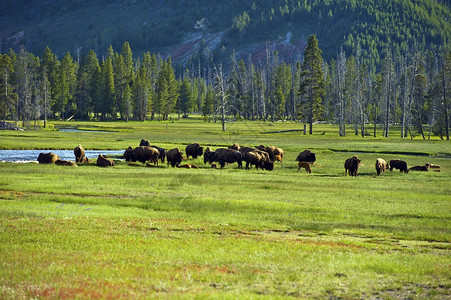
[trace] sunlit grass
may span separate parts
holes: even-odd
[[[119,160],[115,168],[98,168],[94,164],[71,168],[49,165],[0,163],[0,298],[246,298],[329,297],[364,298],[382,297],[447,298],[450,290],[450,174],[451,166],[449,142],[437,140],[432,141],[350,137],[338,138],[332,125],[317,125],[326,131],[325,135],[279,134],[259,134],[259,132],[299,128],[301,124],[238,122],[228,125],[231,132],[221,133],[219,125],[204,123],[200,120],[184,120],[179,122],[77,123],[80,128],[101,128],[109,132],[67,132],[49,131],[1,132],[0,148],[40,148],[46,143],[50,149],[62,148],[71,149],[80,143],[87,149],[124,149],[129,145],[137,145],[142,137],[167,148],[181,147],[192,141],[216,148],[237,142],[244,145],[273,144],[284,148],[286,153],[282,164],[277,163],[273,172],[237,169],[236,164],[228,165],[222,170],[212,169],[200,158],[189,161],[199,166],[199,170],[170,168],[163,164],[156,168],[132,167]],[[412,172],[405,174],[395,171],[376,176],[373,163],[378,156],[387,160],[398,158],[406,160],[410,166],[432,162],[443,166],[442,172]],[[312,174],[297,172],[295,158],[300,151],[308,148],[318,153]],[[344,177],[344,160],[355,153],[363,162],[358,177]]]

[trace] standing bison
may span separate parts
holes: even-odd
[[[315,153],[313,153],[309,150],[305,150],[301,152],[300,152],[295,161],[302,162],[314,163],[316,161],[316,157]]]
[[[146,146],[140,146],[133,149],[130,146],[125,150],[124,155],[126,161],[130,161],[134,162],[138,161],[142,163],[146,163],[148,161],[157,165],[158,165],[159,151],[156,149],[152,147]]]
[[[150,147],[151,146],[149,141],[145,139],[142,139],[140,142],[139,146],[146,146]]]
[[[85,150],[80,143],[74,150],[75,160],[78,163],[89,163],[89,161],[87,157],[85,155]]]
[[[115,164],[113,160],[107,158],[101,154],[99,154],[97,160],[97,166],[102,167],[106,167],[115,166]]]
[[[209,148],[211,147],[207,147],[205,150],[204,155],[203,153],[204,159],[204,164],[208,163],[212,164],[214,160],[214,153],[216,153]]]
[[[241,152],[232,149],[220,148],[214,152],[214,154],[209,162],[217,162],[220,164],[221,168],[224,168],[225,164],[228,163],[232,163],[237,162],[239,168],[242,168],[242,163],[243,157],[241,153]]]
[[[344,165],[345,169],[345,174],[348,175],[348,174],[351,176],[357,176],[358,172],[358,168],[360,163],[361,163],[361,160],[356,157],[358,156],[353,156],[353,157],[346,160]]]
[[[381,158],[376,159],[375,167],[377,174],[378,175],[379,175],[383,172],[385,172],[387,166],[385,160]]]
[[[57,155],[51,152],[48,153],[40,153],[37,160],[40,164],[50,164],[54,163],[61,158]]]
[[[168,166],[170,163],[172,167],[178,167],[182,161],[183,159],[183,152],[182,152],[177,148],[173,148],[167,152],[167,158]]]
[[[264,145],[260,145],[256,147],[256,148],[262,151],[264,151],[268,153],[271,161],[277,161],[275,160],[282,162],[284,154],[284,152],[281,148],[274,146],[269,146],[265,147]]]
[[[154,145],[150,146],[158,150],[159,152],[159,157],[161,161],[162,164],[163,162],[164,164],[165,160],[167,154],[167,150],[163,148],[162,148]]]
[[[389,165],[390,172],[391,170],[392,172],[394,168],[400,170],[400,172],[408,173],[409,171],[407,167],[407,163],[406,162],[402,160],[397,159],[395,160],[390,160]]]
[[[202,156],[203,154],[203,147],[199,146],[201,145],[197,143],[194,143],[187,145],[185,149],[185,153],[188,160],[190,155],[191,156],[195,159],[199,156]]]
[[[254,165],[258,171],[258,168],[264,169],[270,171],[274,170],[274,162],[270,161],[262,152],[263,151],[256,150],[255,151],[251,151],[247,152],[243,155],[243,159],[246,163],[246,170],[248,170],[250,166]],[[266,151],[265,154],[267,154]]]

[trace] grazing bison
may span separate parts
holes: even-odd
[[[145,146],[149,147],[151,146],[149,141],[145,139],[142,139],[140,142],[139,146]]]
[[[268,152],[260,150],[256,148],[246,147],[240,147],[240,150],[238,150],[242,153],[243,157],[244,157],[246,153],[250,152],[254,152],[258,153],[264,157],[266,161],[272,162],[271,161],[273,160],[271,160]]]
[[[304,161],[300,161],[299,163],[298,161],[298,167],[297,171],[299,172],[301,168],[304,168],[305,169],[307,173],[311,173],[312,170],[311,169],[310,163]]]
[[[185,153],[188,160],[190,155],[191,156],[195,159],[199,156],[202,156],[203,154],[203,147],[199,146],[201,145],[197,143],[194,143],[187,145],[185,149]]]
[[[275,146],[269,146],[265,147],[264,145],[260,145],[256,147],[259,150],[264,151],[268,153],[271,161],[275,161],[277,160],[281,162],[282,162],[284,154],[284,152],[282,149]],[[276,156],[277,154],[277,158]]]
[[[348,174],[351,176],[357,176],[358,172],[358,168],[360,163],[361,163],[361,160],[356,157],[358,156],[353,156],[353,157],[346,160],[344,165],[345,169],[345,174],[348,175]]]
[[[391,170],[392,172],[394,168],[400,170],[400,172],[408,173],[409,171],[407,167],[407,163],[406,162],[402,160],[397,159],[395,160],[390,160],[389,165],[390,172]]]
[[[426,172],[428,171],[428,167],[425,165],[423,166],[414,166],[409,168],[408,170],[411,171],[426,171]]]
[[[159,157],[162,163],[166,162],[165,161],[166,156],[167,154],[167,150],[163,148],[162,148],[154,145],[150,146],[158,150],[159,152]]]
[[[125,156],[126,161],[130,161],[134,162],[138,161],[142,163],[146,163],[148,161],[157,165],[158,165],[159,151],[156,149],[152,147],[148,146],[140,146],[133,149],[130,147],[127,148],[124,153],[124,158]]]
[[[316,157],[315,153],[313,153],[309,150],[305,150],[301,152],[300,152],[295,161],[299,161],[300,162],[305,161],[303,162],[313,163],[316,161]]]
[[[264,169],[270,171],[274,170],[274,162],[270,161],[266,156],[261,153],[262,152],[257,150],[255,151],[251,151],[247,152],[243,155],[243,159],[246,163],[246,170],[248,170],[250,166],[254,165],[258,171],[258,168]]]
[[[86,158],[85,160],[85,150],[80,143],[74,150],[75,160],[78,163],[88,162],[90,161]]]
[[[58,165],[63,166],[78,167],[79,166],[75,163],[71,161],[65,160],[60,160],[60,159],[54,162],[56,163],[54,164]]]
[[[115,166],[115,164],[113,160],[107,158],[101,154],[99,154],[97,160],[97,166],[102,167],[106,167]]]
[[[436,172],[440,172],[442,167],[441,166],[436,164],[427,163],[425,164],[428,169],[432,169]]]
[[[167,158],[168,166],[170,163],[172,167],[174,167],[179,166],[183,159],[183,152],[182,152],[177,148],[173,148],[167,152]]]
[[[209,158],[209,162],[218,162],[222,168],[224,167],[226,163],[232,163],[237,162],[239,168],[242,168],[242,163],[243,157],[241,153],[241,152],[235,150],[223,148],[220,148],[215,151],[213,157]]]
[[[50,164],[54,163],[61,158],[57,155],[51,152],[47,153],[40,153],[37,159],[37,161],[41,164]]]
[[[379,157],[376,161],[375,166],[376,172],[377,170],[377,175],[379,175],[383,172],[385,172],[387,165],[386,167],[386,163],[384,159],[380,158]]]

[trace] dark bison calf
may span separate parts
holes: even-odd
[[[174,167],[179,166],[183,159],[183,152],[182,152],[177,148],[173,148],[167,152],[167,158],[168,166],[170,163],[172,167]]]
[[[345,169],[345,174],[348,175],[348,174],[351,176],[357,176],[358,172],[358,168],[360,163],[361,163],[361,160],[356,157],[358,156],[353,156],[353,157],[346,160],[344,165]]]
[[[390,160],[389,165],[389,170],[392,171],[393,171],[394,168],[400,170],[400,172],[408,173],[409,171],[407,167],[407,163],[405,161],[396,159],[397,160]]]
[[[101,154],[99,154],[97,160],[97,166],[102,167],[106,167],[115,166],[115,164],[113,160],[107,158]]]
[[[50,164],[54,163],[61,158],[57,155],[51,152],[47,153],[40,153],[37,159],[37,161],[41,164]]]
[[[185,149],[185,153],[188,160],[190,155],[191,156],[195,159],[199,156],[199,157],[203,155],[203,147],[199,146],[201,145],[197,143],[194,143],[187,145]]]

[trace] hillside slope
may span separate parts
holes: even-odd
[[[242,59],[251,55],[254,60],[263,59],[268,48],[278,51],[280,58],[287,60],[299,57],[308,35],[317,34],[324,56],[327,60],[336,56],[341,46],[349,55],[360,45],[366,57],[377,65],[380,61],[381,51],[387,47],[404,49],[415,44],[421,49],[437,51],[441,45],[448,43],[451,37],[450,10],[448,6],[432,0],[365,0],[361,1],[335,0],[296,1],[290,0],[218,1],[198,0],[194,1],[178,0],[163,1],[135,0],[118,1],[58,0],[51,1],[5,0],[0,3],[0,50],[5,53],[10,47],[16,50],[23,44],[29,51],[40,55],[45,47],[49,46],[59,57],[68,51],[74,55],[86,53],[90,48],[104,54],[110,43],[118,51],[124,41],[129,41],[136,55],[146,51],[157,52],[174,57],[174,61],[185,62],[199,50],[212,52],[213,57],[229,56],[234,49]]]

